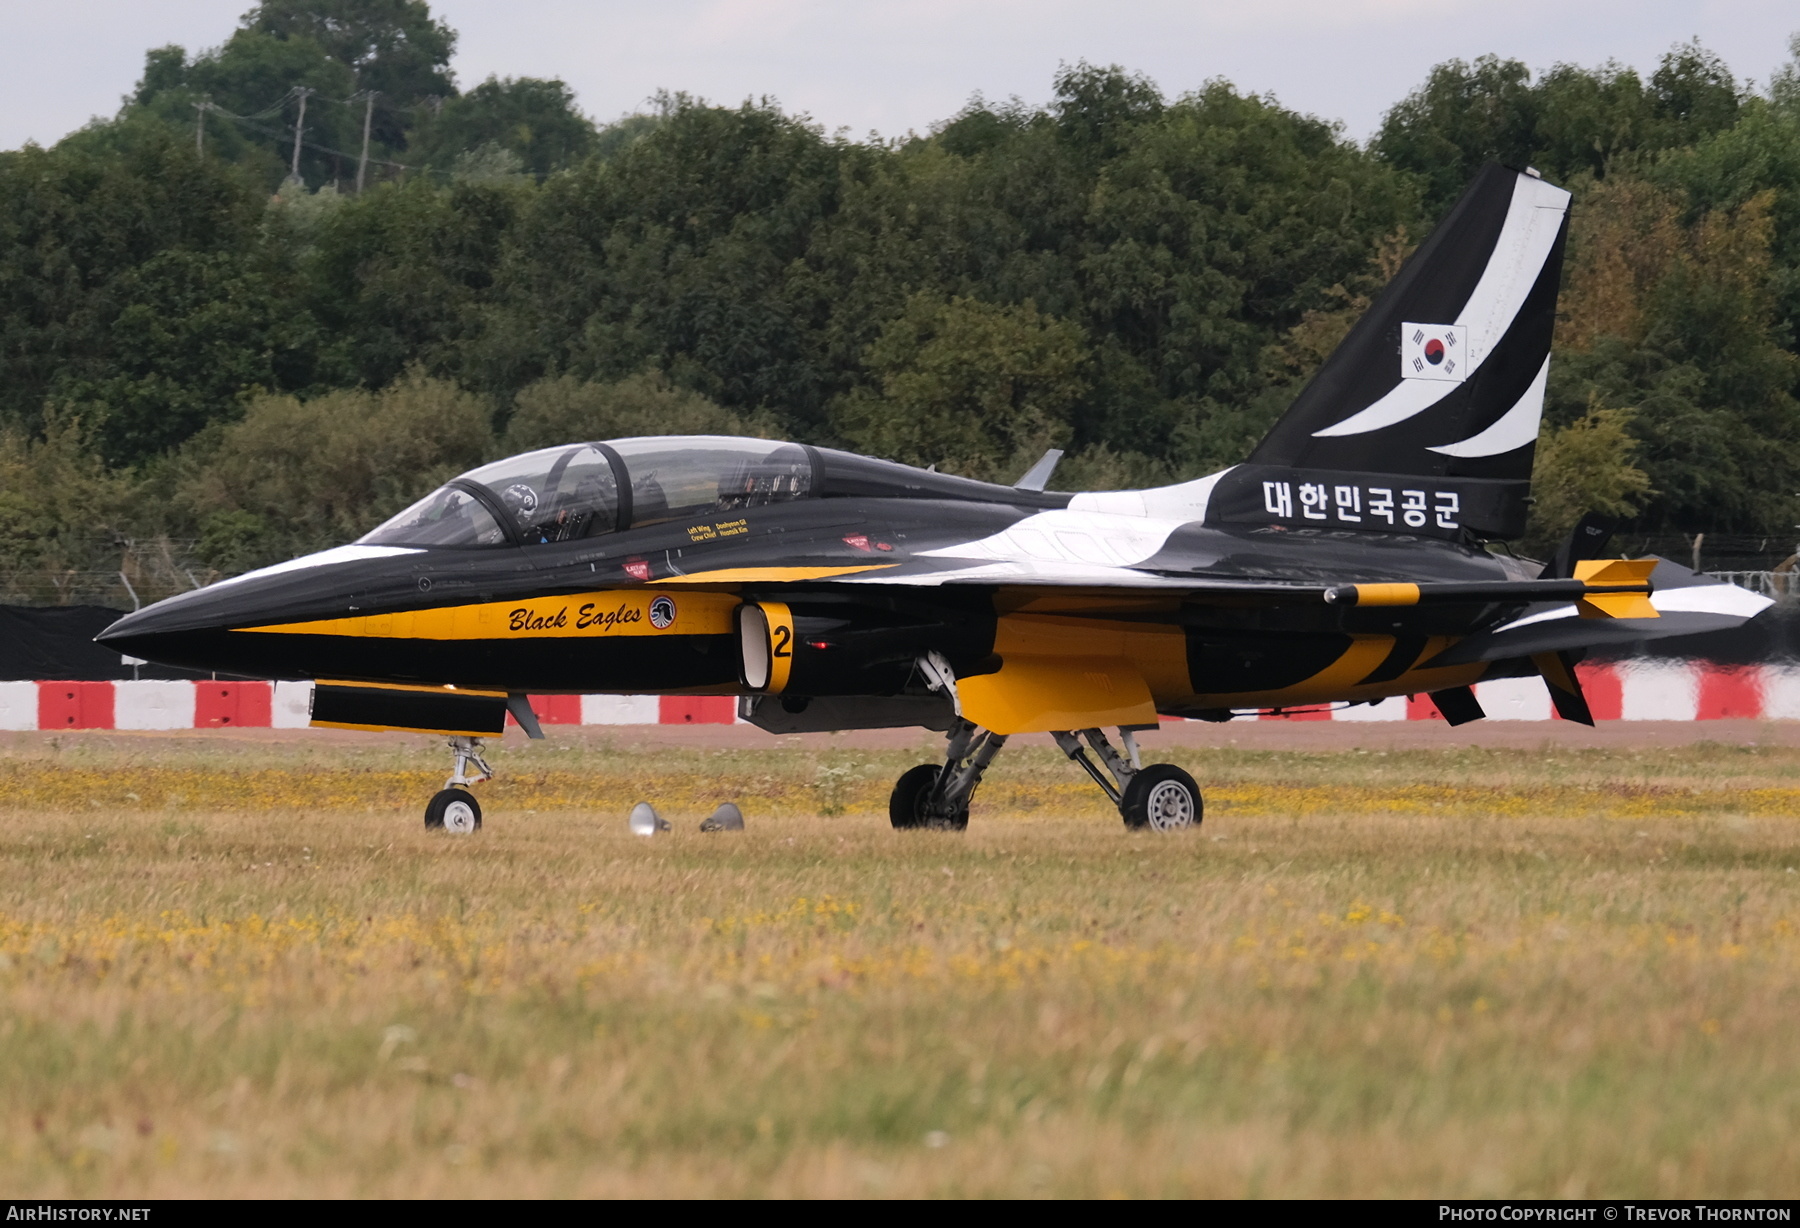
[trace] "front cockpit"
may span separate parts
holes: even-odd
[[[545,448],[482,466],[456,478],[358,540],[361,545],[432,547],[530,546],[579,540],[680,519],[702,518],[806,498],[815,492],[814,467],[808,448],[791,443],[727,437],[647,437]]]

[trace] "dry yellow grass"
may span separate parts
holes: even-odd
[[[0,1185],[19,1195],[1111,1194],[1793,1196],[1800,1178],[1800,1069],[1792,1034],[1800,993],[1800,751],[1706,746],[1674,752],[1177,753],[1211,787],[1208,826],[1195,837],[1128,836],[1054,751],[1007,752],[968,834],[892,833],[875,812],[904,752],[668,752],[623,763],[588,742],[508,752],[505,778],[483,788],[490,827],[474,839],[427,835],[416,810],[440,777],[403,750],[73,740],[20,742],[0,763]],[[628,835],[622,814],[641,795],[661,802],[678,830],[650,841]],[[697,820],[726,796],[745,805],[749,831],[700,836]]]

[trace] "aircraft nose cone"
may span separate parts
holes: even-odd
[[[293,659],[297,636],[244,634],[257,628],[338,616],[387,601],[412,588],[411,569],[397,565],[403,557],[423,553],[413,549],[354,545],[335,548],[166,599],[117,620],[96,637],[102,645],[125,654],[168,665],[256,677],[306,676],[305,663]]]
[[[215,666],[195,662],[192,658],[195,651],[223,634],[229,621],[221,596],[201,590],[151,605],[121,618],[103,630],[96,638],[99,643],[122,654],[160,663],[211,669]]]

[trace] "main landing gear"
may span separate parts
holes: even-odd
[[[1119,734],[1127,752],[1121,756],[1099,728],[1051,733],[1060,748],[1095,780],[1120,812],[1127,829],[1169,831],[1200,827],[1203,816],[1203,799],[1191,775],[1171,764],[1142,765],[1133,729],[1123,727]],[[945,764],[921,764],[902,774],[890,797],[890,821],[896,829],[964,830],[967,826],[970,800],[985,771],[1007,739],[959,718],[949,730]]]
[[[945,765],[921,764],[901,775],[890,798],[890,821],[896,829],[964,830],[967,826],[970,800],[986,769],[1007,740],[1005,735],[994,734],[958,717],[949,731]]]
[[[445,787],[431,798],[425,812],[425,825],[427,829],[444,831],[455,834],[472,834],[481,828],[481,808],[467,787],[491,779],[495,772],[481,755],[482,739],[455,736],[447,741],[455,760],[453,772]],[[468,775],[472,765],[477,774]]]

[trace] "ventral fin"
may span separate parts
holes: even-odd
[[[1555,710],[1562,719],[1590,726],[1595,723],[1569,653],[1564,650],[1533,654],[1531,660],[1544,680]]]

